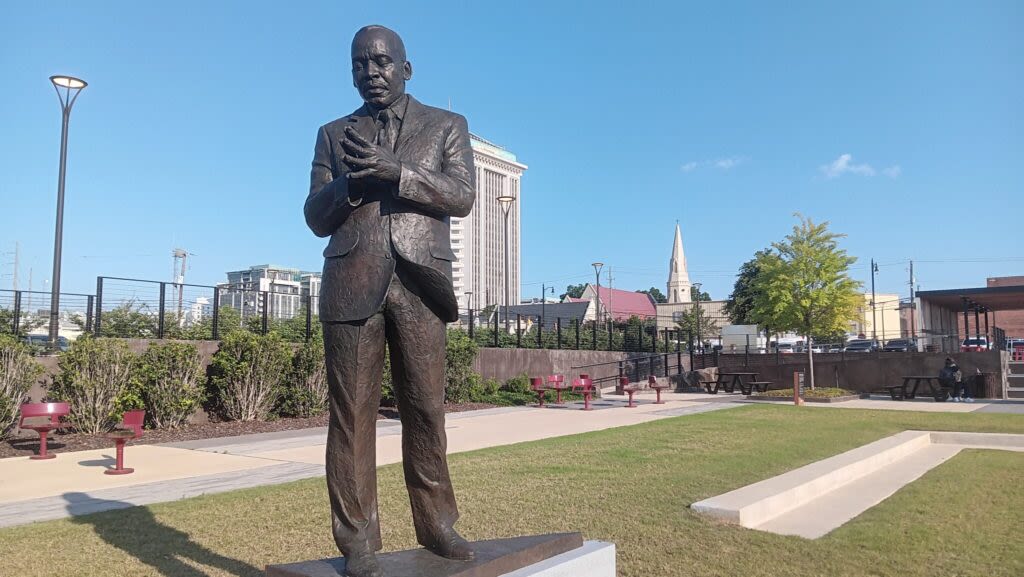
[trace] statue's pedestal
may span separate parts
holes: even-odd
[[[386,577],[616,577],[615,548],[613,544],[594,541],[584,543],[579,533],[566,533],[473,542],[476,559],[464,562],[447,560],[423,549],[418,549],[377,555]],[[266,570],[266,577],[337,577],[344,574],[345,560],[340,557],[328,559],[270,566]]]

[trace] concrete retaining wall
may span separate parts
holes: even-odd
[[[948,354],[940,353],[823,353],[814,355],[815,378],[817,387],[838,387],[857,392],[868,392],[879,391],[882,387],[901,384],[904,375],[938,375],[946,357],[952,357],[960,366],[965,378],[970,378],[978,372],[989,373],[987,391],[974,391],[977,396],[983,398],[1003,398],[1005,372],[1002,354],[998,351]],[[745,359],[744,355],[730,355],[724,354],[719,356],[718,368],[723,371],[756,371],[760,380],[771,381],[773,388],[792,387],[794,371],[807,372],[807,354],[751,355]]]

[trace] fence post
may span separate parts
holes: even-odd
[[[580,334],[580,318],[574,319],[575,331],[575,350],[579,350],[581,345]]]
[[[310,293],[307,297],[306,311],[305,320],[305,341],[307,342],[311,339],[312,321],[312,294]]]
[[[496,306],[492,314],[494,315],[493,338],[493,347],[499,347],[498,330],[498,309]]]
[[[261,334],[266,335],[268,331],[269,298],[269,291],[262,291],[261,294],[262,305],[261,326]]]
[[[613,336],[614,330],[614,320],[609,320],[607,333],[608,337],[606,350],[610,351],[614,350],[614,340]],[[625,343],[622,344],[625,345]],[[625,346],[622,347],[625,348]]]
[[[468,331],[471,341],[474,337],[474,322],[473,309],[470,307],[468,311],[469,315],[468,317],[469,321],[469,326]]]
[[[694,361],[693,335],[692,331],[688,331],[688,348],[690,360],[690,369],[691,371],[695,370]]]
[[[213,299],[212,322],[212,332],[211,336],[212,340],[219,340],[219,318],[220,298],[219,287],[214,287]]]
[[[96,301],[96,305],[95,322],[94,326],[95,336],[99,337],[101,333],[102,297],[103,293],[103,276],[97,276]]]
[[[677,369],[677,374],[683,374],[681,351],[681,344],[680,339],[681,335],[679,330],[674,331],[676,343]]]
[[[87,296],[87,300],[86,319],[84,332],[88,333],[92,331],[93,318],[94,312],[94,303],[95,297],[92,295]]]
[[[21,291],[15,291],[14,296],[14,311],[12,322],[12,331],[15,336],[19,336],[20,328],[21,300]],[[20,402],[16,400],[15,402]]]
[[[517,313],[516,317],[516,347],[521,349],[521,338],[522,334],[521,327],[521,314]]]
[[[744,364],[745,368],[749,368],[749,345],[750,347],[749,338],[749,333],[744,337],[746,337],[745,354]]]
[[[165,282],[160,282],[159,295],[160,302],[158,308],[158,320],[157,339],[164,339],[165,325],[165,306],[166,284]]]
[[[542,339],[543,335],[543,327],[544,321],[543,316],[541,316],[538,323],[537,344],[538,348],[544,348]]]
[[[561,322],[561,318],[556,318],[556,337],[557,349],[562,350],[562,335]]]
[[[592,330],[593,341],[592,342],[592,349],[597,351],[597,327],[598,321],[596,318],[593,323]]]

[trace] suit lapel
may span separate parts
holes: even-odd
[[[424,127],[424,106],[409,94],[405,117],[402,122],[402,129],[398,137],[396,152],[400,157],[406,146]]]
[[[376,125],[369,115],[369,111],[365,104],[348,117],[348,122],[354,125],[358,133],[370,142],[373,142],[376,136]]]

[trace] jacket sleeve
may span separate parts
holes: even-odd
[[[332,167],[332,144],[329,139],[325,127],[321,127],[318,132],[312,164],[310,188],[304,207],[305,218],[308,226],[318,237],[327,237],[334,233],[351,213],[353,209],[348,202],[348,178],[335,179]]]
[[[467,123],[464,117],[455,115],[445,139],[443,156],[440,171],[430,170],[412,163],[403,164],[397,196],[424,211],[442,216],[464,217],[471,211],[475,198],[475,173]]]

